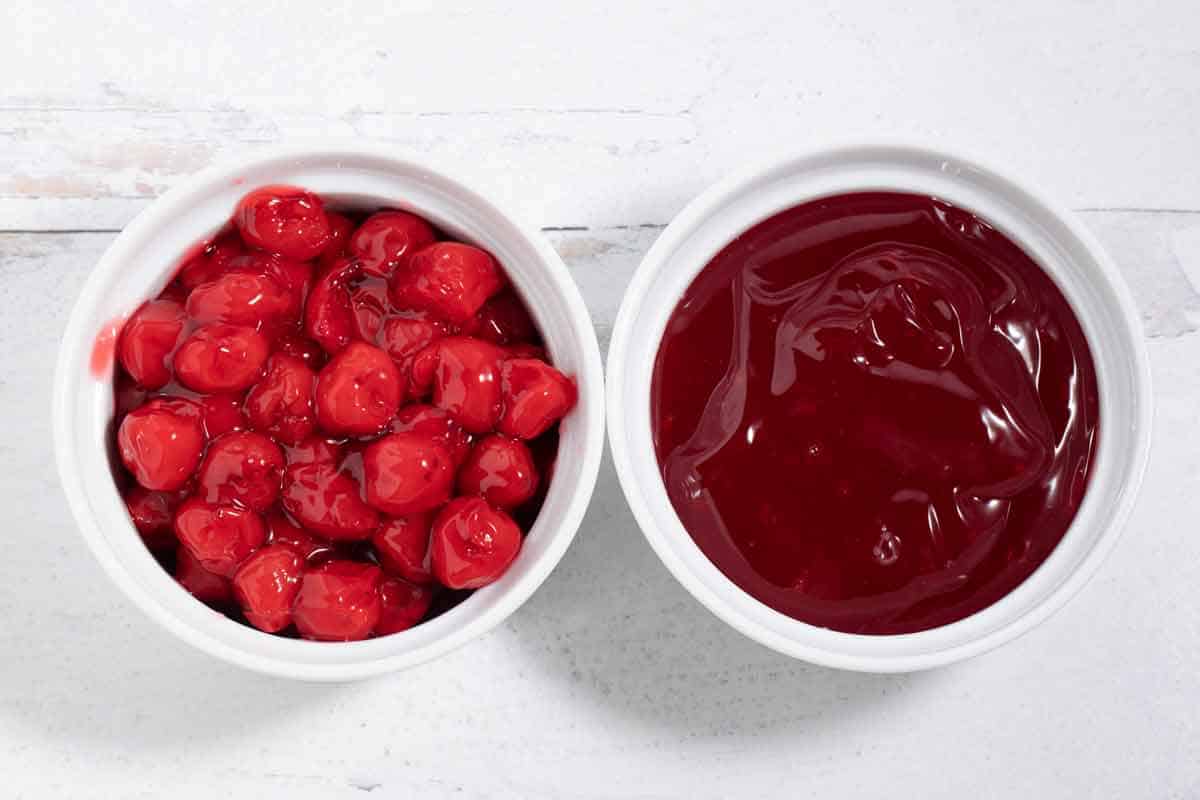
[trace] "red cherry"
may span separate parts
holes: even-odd
[[[373,565],[343,560],[331,560],[304,573],[293,607],[293,619],[297,629],[303,638],[324,641],[352,641],[366,638],[371,634],[381,615],[381,602],[378,589],[382,578],[381,570]]]
[[[376,340],[389,309],[386,283],[380,280],[372,278],[357,284],[351,291],[351,303],[357,338],[372,342]]]
[[[379,513],[361,499],[358,485],[351,476],[326,463],[292,464],[284,470],[282,502],[285,509],[303,525],[333,540],[348,541],[367,539],[379,524]]]
[[[118,448],[123,462],[140,485],[151,490],[178,490],[188,481],[199,462],[204,443],[204,435],[199,407],[193,402],[181,399],[160,398],[152,400],[127,415],[121,424],[118,433]]]
[[[270,325],[285,317],[299,307],[289,289],[267,276],[238,270],[225,273],[211,282],[203,284],[193,289],[187,300],[186,313],[194,320],[200,323],[220,322],[247,326]]]
[[[326,216],[330,227],[331,239],[319,258],[319,265],[322,271],[347,254],[346,246],[350,235],[355,228],[355,223],[344,215],[327,211]]]
[[[498,425],[498,431],[515,438],[526,439],[536,438],[569,412],[576,404],[577,392],[574,383],[549,364],[535,359],[509,359],[502,364],[500,372],[504,411]]]
[[[261,548],[244,561],[232,578],[233,594],[249,623],[260,630],[273,633],[291,625],[291,606],[300,588],[304,561],[293,548],[283,544],[273,544]]]
[[[297,444],[311,434],[316,425],[313,397],[316,374],[300,359],[278,352],[269,358],[264,376],[248,391],[245,402],[245,411],[251,427],[260,432],[270,435],[283,444]]]
[[[317,436],[310,436],[298,444],[285,447],[285,454],[288,465],[297,464],[323,463],[336,466],[341,460],[342,456],[341,449],[336,442]]]
[[[378,433],[396,413],[404,396],[405,382],[394,362],[380,349],[362,342],[353,342],[336,355],[319,373],[316,386],[316,407],[318,423],[329,433],[364,436]]]
[[[449,334],[450,330],[446,324],[428,317],[413,316],[391,317],[384,321],[380,333],[380,345],[397,363],[403,363],[411,359],[432,342]]]
[[[317,195],[293,187],[265,187],[247,194],[238,205],[233,219],[243,239],[251,246],[300,261],[305,261],[315,258],[328,246],[332,233],[322,202]]]
[[[433,386],[433,381],[440,358],[440,339],[422,349],[408,362],[409,392],[412,397],[425,397],[431,393]]]
[[[280,316],[288,321],[298,320],[300,316],[313,282],[313,266],[310,262],[293,260],[278,255],[259,252],[253,252],[231,262],[234,270],[264,275],[288,292],[291,299],[287,308]]]
[[[124,500],[129,514],[136,528],[148,547],[156,550],[174,546],[175,542],[173,534],[173,510],[175,499],[171,494],[155,491],[149,491],[135,484],[124,493]]]
[[[283,513],[276,511],[267,516],[268,540],[271,544],[281,544],[293,548],[307,563],[315,563],[334,552],[334,546],[328,541],[317,537],[308,531],[292,523]]]
[[[525,305],[511,289],[502,292],[489,299],[464,329],[464,333],[502,345],[506,345],[529,341],[538,338],[537,329]]]
[[[317,279],[310,293],[305,312],[305,333],[331,355],[337,353],[357,337],[357,332],[349,284],[358,276],[358,266],[344,259],[337,262]]]
[[[458,494],[481,496],[495,507],[505,509],[516,508],[534,496],[538,483],[538,475],[531,452],[523,442],[494,434],[481,439],[471,451],[458,476]]]
[[[226,434],[213,441],[201,464],[198,475],[197,496],[213,504],[232,504],[262,512],[273,505],[279,495],[284,465],[283,453],[272,440],[258,433],[235,431]]]
[[[276,351],[291,356],[300,360],[314,372],[318,370],[326,363],[327,355],[318,343],[306,337],[296,334],[285,334],[276,339],[275,344]]]
[[[180,542],[204,569],[225,577],[232,577],[239,565],[265,541],[266,533],[262,519],[253,511],[232,506],[211,504],[193,496],[182,504],[175,516],[175,533]]]
[[[215,323],[203,326],[195,331],[179,348],[174,359],[176,375],[183,385],[197,392],[210,393],[239,391],[245,389],[255,382],[269,353],[269,343],[261,333],[252,328]]]
[[[239,236],[234,231],[226,231],[217,237],[184,263],[178,275],[178,281],[188,292],[200,285],[214,280],[230,268],[233,259],[245,253],[245,248]]]
[[[504,573],[516,557],[521,546],[522,538],[520,529],[508,515],[488,505],[483,499],[460,497],[453,500],[443,508],[434,521],[431,536],[432,569],[439,582],[451,589],[475,589],[494,582]]]
[[[174,576],[176,581],[200,601],[213,605],[228,603],[232,598],[232,587],[228,578],[216,574],[204,568],[189,551],[186,547],[179,545],[177,549]]]
[[[126,371],[141,387],[152,390],[160,388],[171,380],[171,375],[169,358],[182,339],[186,322],[184,311],[180,304],[172,300],[159,299],[146,302],[131,316],[122,329],[118,349],[118,358]]]
[[[461,465],[470,451],[473,437],[457,423],[451,414],[444,409],[425,404],[411,404],[402,408],[390,424],[390,430],[394,433],[412,432],[433,439],[445,447],[456,465]]]
[[[230,431],[243,429],[247,427],[246,421],[242,411],[243,400],[240,394],[232,393],[208,395],[197,398],[202,408],[202,417],[206,435],[210,440]]]
[[[434,242],[437,238],[432,228],[421,218],[403,211],[381,211],[371,216],[349,237],[346,248],[349,255],[357,260],[365,272],[386,278],[397,268],[405,265],[413,253]]]
[[[478,248],[455,242],[437,242],[415,252],[405,267],[396,270],[392,275],[390,287],[393,304],[400,309],[423,310],[429,311],[450,322],[461,325],[468,322],[480,309],[488,299],[502,288],[504,281],[500,268],[490,254]]]
[[[442,445],[427,437],[412,433],[399,433],[385,436],[368,445],[363,452],[363,487],[367,503],[383,512],[394,515],[410,514],[433,510],[450,500],[454,479],[454,465],[450,454]]]
[[[433,581],[430,557],[430,532],[432,517],[428,512],[391,518],[372,534],[372,544],[380,565],[389,573],[416,584],[427,584]]]
[[[381,636],[404,631],[414,626],[424,618],[432,604],[433,594],[428,587],[420,586],[394,578],[386,578],[380,583],[381,615],[374,629],[375,634]]]
[[[430,348],[435,348],[436,364],[432,377],[433,393],[433,404],[450,412],[463,428],[472,433],[486,433],[494,428],[502,410],[501,404],[499,363],[504,356],[502,349],[484,341],[467,337],[449,337],[438,341],[421,353],[413,366],[413,380],[417,381],[421,361]]]

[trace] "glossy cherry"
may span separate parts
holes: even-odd
[[[427,584],[433,581],[430,551],[430,535],[432,516],[429,512],[391,518],[372,534],[371,540],[374,551],[380,564],[386,572],[416,584]]]
[[[233,260],[247,251],[239,235],[234,231],[225,231],[185,261],[178,274],[178,281],[183,288],[188,291],[215,279],[231,268]]]
[[[266,541],[266,531],[262,519],[256,512],[234,506],[213,504],[194,497],[184,502],[176,513],[174,525],[177,539],[206,570],[225,577],[232,577],[239,565]]]
[[[280,443],[291,445],[298,444],[311,434],[316,426],[316,415],[313,397],[316,374],[302,360],[278,351],[268,361],[263,376],[248,392],[245,401],[245,413],[251,427],[255,430],[271,436]]]
[[[202,417],[205,433],[210,440],[230,431],[246,429],[247,422],[242,410],[243,398],[240,393],[223,393],[203,396],[196,398],[201,407]]]
[[[501,388],[504,410],[497,427],[500,432],[518,439],[532,439],[542,434],[565,415],[576,404],[577,392],[574,383],[549,364],[537,359],[508,359],[501,366]]]
[[[323,463],[333,465],[337,465],[342,459],[342,449],[336,442],[313,434],[296,445],[284,445],[285,458],[288,465],[297,464]]]
[[[450,330],[448,325],[426,315],[417,314],[389,318],[383,322],[378,338],[381,347],[398,363],[406,364],[424,348],[436,340],[448,335]]]
[[[356,227],[354,221],[342,214],[326,211],[326,217],[330,227],[330,240],[318,260],[319,270],[322,272],[339,259],[346,255],[346,248],[349,237]]]
[[[457,485],[459,494],[481,496],[496,508],[511,509],[521,505],[534,496],[538,485],[538,474],[531,451],[523,442],[494,433],[482,439],[475,445],[458,473]]]
[[[368,277],[356,282],[350,291],[352,315],[356,337],[368,342],[376,342],[386,317],[390,311],[387,294],[387,286],[381,279]]]
[[[433,404],[449,412],[463,428],[472,433],[487,433],[495,427],[502,411],[501,400],[500,364],[505,354],[500,348],[484,341],[467,337],[448,337],[432,344],[418,355],[412,367],[412,380],[417,386],[429,379],[432,383]]]
[[[273,505],[279,495],[284,465],[283,453],[274,441],[256,432],[235,431],[223,435],[211,443],[199,468],[196,495],[213,504],[231,504],[261,512]]]
[[[384,436],[368,445],[363,452],[363,488],[367,503],[388,514],[401,515],[430,511],[446,503],[450,498],[454,482],[454,465],[451,455],[444,446],[430,438],[413,433],[397,433]]]
[[[316,257],[329,245],[332,233],[321,199],[315,194],[293,187],[267,187],[250,192],[239,203],[234,216],[234,221],[243,238],[250,246],[305,262]]]
[[[297,629],[304,638],[322,641],[352,641],[367,638],[373,631],[380,618],[382,609],[379,588],[383,576],[378,566],[346,560],[330,560],[305,572],[293,606],[293,619]]]
[[[260,630],[268,632],[277,632],[289,626],[292,620],[292,605],[299,591],[304,568],[304,559],[296,550],[286,544],[272,544],[261,548],[247,558],[232,577],[233,595],[249,623]]]
[[[122,329],[118,346],[117,355],[126,372],[143,388],[152,390],[160,388],[168,383],[172,378],[170,357],[182,340],[187,320],[183,307],[174,300],[157,299],[146,302],[131,316]]]
[[[441,584],[453,589],[474,589],[490,584],[503,574],[518,554],[522,540],[520,528],[506,513],[492,507],[480,497],[461,497],[453,500],[443,508],[434,521],[431,534],[431,561],[434,574]]]
[[[254,328],[216,323],[200,327],[187,338],[176,352],[174,359],[175,372],[181,384],[192,390],[205,393],[243,391],[256,381],[269,354],[269,344],[265,336]]]
[[[316,563],[333,554],[334,550],[332,543],[293,523],[282,512],[276,511],[267,516],[268,540],[271,544],[283,544],[293,548],[307,563]]]
[[[342,258],[329,267],[315,282],[309,296],[304,315],[304,332],[331,355],[339,352],[357,337],[356,321],[354,317],[351,294],[351,284],[359,274],[357,264]]]
[[[376,635],[382,636],[407,630],[421,621],[428,612],[433,600],[433,592],[429,587],[415,584],[396,578],[385,578],[380,582],[379,593],[381,604],[381,613],[374,629]]]
[[[394,362],[380,349],[362,342],[353,342],[336,355],[319,373],[316,386],[316,406],[317,418],[322,428],[329,433],[362,436],[378,433],[396,413],[404,396],[406,382]]]
[[[298,359],[315,372],[319,370],[327,361],[327,354],[319,344],[311,339],[296,333],[285,333],[277,338],[274,345],[276,352],[280,352]]]
[[[426,404],[417,403],[404,406],[390,423],[390,430],[395,433],[413,432],[430,438],[446,447],[456,465],[461,465],[470,451],[473,439],[472,435],[463,428],[447,410]]]
[[[179,545],[176,552],[174,578],[185,589],[202,602],[212,605],[218,605],[230,602],[232,598],[232,586],[228,578],[209,571],[197,560],[185,546]]]
[[[118,448],[122,461],[140,485],[149,490],[177,490],[191,478],[200,460],[205,441],[200,408],[192,401],[172,398],[153,399],[125,416],[118,431]]]
[[[538,339],[538,332],[527,308],[514,291],[510,289],[501,292],[488,300],[464,329],[464,333],[503,345],[526,343]]]
[[[392,300],[397,309],[423,310],[428,311],[451,323],[462,325],[471,320],[489,298],[498,292],[504,285],[504,278],[493,257],[485,251],[470,245],[454,242],[438,242],[415,252],[406,265],[393,273],[389,284]]]
[[[288,322],[293,322],[299,319],[314,279],[314,269],[311,262],[294,260],[279,255],[260,252],[253,252],[231,261],[231,271],[237,271],[263,275],[287,291],[289,296],[289,304],[280,314],[280,318]]]
[[[433,229],[421,218],[403,211],[380,211],[367,218],[349,238],[346,247],[347,253],[356,260],[367,273],[387,278],[395,269],[405,267],[413,254],[437,240]]]
[[[124,500],[130,517],[146,544],[153,549],[161,549],[174,545],[173,528],[173,510],[176,499],[171,493],[147,490],[135,484],[125,491]]]
[[[317,462],[308,464],[294,464],[287,467],[284,472],[281,500],[284,507],[301,524],[332,540],[365,540],[380,523],[378,512],[361,499],[358,484],[350,475],[331,464]]]
[[[252,327],[271,324],[284,317],[298,307],[289,289],[266,275],[239,271],[230,271],[209,282],[194,288],[188,297],[186,307],[187,315],[198,323],[219,322]]]

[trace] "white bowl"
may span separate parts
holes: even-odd
[[[53,398],[55,448],[62,484],[78,525],[103,568],[135,604],[176,635],[207,653],[259,672],[310,680],[351,680],[399,669],[436,657],[491,629],[518,608],[546,578],[567,548],[579,526],[596,482],[603,446],[603,377],[599,347],[582,297],[560,258],[539,234],[526,229],[473,190],[420,161],[395,155],[390,148],[359,144],[260,151],[238,162],[206,170],[161,197],[126,227],[90,274],[67,324],[60,349]],[[494,252],[533,314],[555,364],[578,381],[579,404],[562,422],[557,464],[545,503],[514,564],[499,581],[478,591],[448,612],[403,633],[359,642],[330,644],[290,639],[262,633],[215,612],[191,597],[150,555],[131,523],[114,484],[106,452],[107,430],[113,415],[112,371],[98,378],[88,371],[93,344],[102,330],[160,291],[187,248],[218,230],[229,218],[239,198],[255,186],[291,183],[317,192],[337,206],[398,207],[417,212],[453,235]]]
[[[712,612],[751,638],[784,654],[831,667],[874,672],[910,671],[942,665],[976,655],[1019,636],[1060,608],[1093,574],[1112,547],[1133,506],[1147,461],[1152,414],[1149,370],[1138,316],[1126,284],[1096,241],[1070,213],[998,171],[972,159],[904,144],[833,147],[783,158],[737,174],[710,188],[686,207],[661,234],[638,268],[618,314],[608,356],[608,420],[615,465],[628,501],[650,544],[675,577]],[[1100,397],[1100,435],[1090,486],[1074,521],[1049,558],[1027,580],[1000,601],[956,623],[912,634],[879,636],[842,633],[803,623],[769,608],[732,583],[703,554],[679,521],[663,486],[652,443],[650,393],[653,365],[665,325],[686,287],[715,254],[738,235],[771,215],[810,200],[839,193],[893,189],[936,196],[977,213],[1020,245],[1055,280],[1079,318],[1095,361]]]

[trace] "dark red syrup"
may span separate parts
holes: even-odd
[[[760,223],[729,244],[695,278],[669,320],[655,365],[651,405],[656,449],[669,499],[698,546],[726,576],[760,601],[793,618],[835,630],[868,634],[899,634],[935,628],[978,612],[1013,590],[1047,558],[1069,527],[1084,496],[1099,430],[1095,367],[1082,329],[1063,295],[1042,269],[1014,243],[976,215],[933,198],[899,193],[862,193],[831,197],[798,206]]]

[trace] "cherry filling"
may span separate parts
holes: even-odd
[[[295,187],[264,187],[242,199],[227,230],[188,252],[174,281],[130,316],[115,341],[115,436],[123,498],[136,530],[183,587],[198,599],[265,632],[342,642],[403,631],[453,606],[464,593],[499,579],[519,553],[524,534],[540,510],[546,465],[533,453],[554,455],[558,422],[574,405],[574,384],[548,363],[530,315],[494,258],[479,247],[443,239],[429,223],[410,212],[382,210],[363,219],[328,211],[319,196]]]
[[[656,450],[669,498],[694,541],[718,568],[755,598],[796,619],[843,631],[872,634],[908,633],[944,625],[981,610],[1013,590],[1047,558],[1071,523],[1084,496],[1098,433],[1098,391],[1090,350],[1072,310],[1050,278],[1010,240],[973,214],[930,197],[870,192],[826,198],[786,211],[750,229],[721,251],[688,288],[667,324],[654,369],[652,415]],[[522,385],[520,361],[508,361],[509,382]],[[524,420],[519,401],[506,407],[506,419]]]

